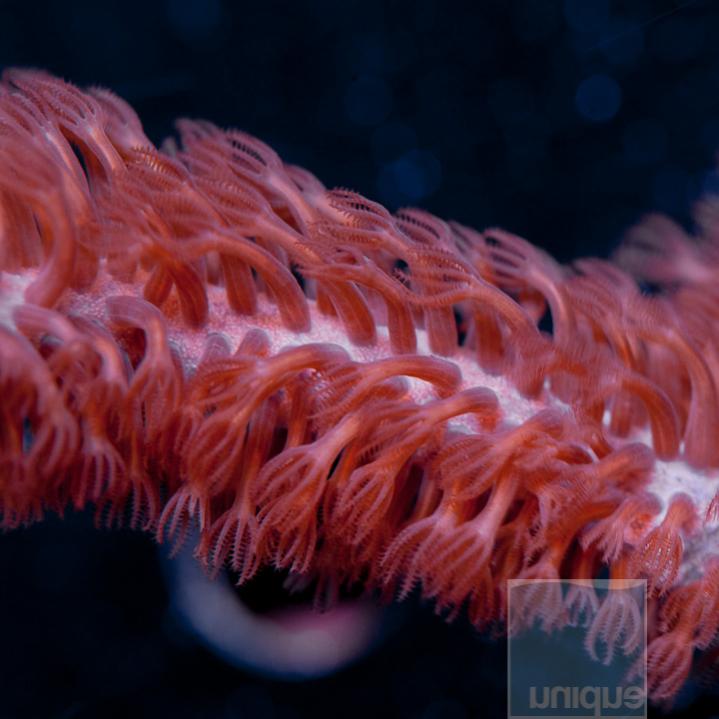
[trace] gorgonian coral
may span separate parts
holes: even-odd
[[[344,583],[406,595],[416,586],[449,616],[464,610],[479,628],[504,622],[509,578],[647,577],[652,607],[648,656],[650,693],[659,700],[674,696],[690,672],[693,651],[710,647],[719,627],[719,574],[713,553],[717,535],[719,320],[719,225],[716,199],[706,198],[698,206],[696,239],[665,218],[652,217],[631,232],[615,263],[589,258],[565,268],[519,237],[497,229],[482,233],[412,208],[393,213],[350,190],[328,190],[308,171],[284,164],[269,147],[244,133],[189,119],[178,122],[179,140],[154,148],[130,106],[105,89],[83,91],[39,71],[8,70],[3,76],[0,100],[0,510],[5,529],[39,519],[45,511],[94,505],[99,523],[130,523],[177,545],[198,528],[197,558],[213,572],[230,565],[243,583],[267,563],[289,571],[301,582],[316,581],[319,602],[330,601]],[[566,596],[537,591],[526,610],[549,627],[580,611],[587,617],[589,653],[627,651],[637,630],[633,609],[616,597],[601,601],[586,586]],[[537,328],[547,312],[553,321],[551,335]],[[636,279],[652,283],[653,294],[642,293]]]

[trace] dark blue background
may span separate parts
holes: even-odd
[[[713,159],[719,144],[719,2],[565,0],[483,1],[469,5],[439,0],[382,3],[347,0],[242,3],[204,0],[57,2],[0,2],[0,66],[40,66],[77,83],[107,85],[133,104],[155,142],[172,132],[172,119],[186,114],[240,127],[269,142],[290,162],[306,165],[327,184],[351,187],[390,206],[420,205],[441,216],[479,227],[498,224],[524,235],[562,259],[612,252],[625,229],[647,211],[661,209],[688,225],[691,204],[701,191],[719,187]],[[168,614],[152,540],[127,533],[94,532],[90,517],[78,517],[0,536],[0,717],[292,717],[317,716],[498,717],[504,714],[504,649],[476,636],[462,620],[447,628],[427,610],[412,606],[410,621],[373,657],[331,679],[291,687],[237,673],[186,641]],[[717,699],[705,696],[694,702],[691,717],[710,716]]]

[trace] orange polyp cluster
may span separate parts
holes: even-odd
[[[301,583],[316,578],[323,599],[356,582],[404,597],[416,587],[450,617],[464,610],[478,628],[505,623],[508,579],[591,578],[608,569],[612,581],[646,576],[653,608],[649,650],[650,687],[656,699],[672,698],[690,672],[692,650],[709,648],[719,625],[717,560],[710,557],[717,537],[719,445],[719,344],[716,277],[719,262],[716,200],[700,204],[698,240],[656,216],[630,235],[615,264],[589,259],[564,267],[527,242],[502,230],[477,231],[412,208],[392,213],[349,190],[328,190],[306,170],[286,165],[268,146],[243,133],[188,119],[178,122],[179,141],[153,148],[130,106],[104,89],[84,91],[44,73],[15,69],[4,74],[0,94],[0,518],[5,529],[36,520],[46,511],[94,505],[98,521],[142,527],[179,547],[192,528],[199,531],[198,558],[212,574],[229,565],[245,583],[265,564],[288,570]],[[552,629],[570,620],[588,627],[587,651],[605,661],[636,646],[636,608],[611,592],[600,602],[590,584],[577,584],[565,598],[547,585],[528,592],[524,616]],[[629,271],[658,285],[656,296],[644,295]],[[553,334],[538,330],[546,311],[552,316]]]

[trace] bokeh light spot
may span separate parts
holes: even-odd
[[[411,150],[395,161],[387,164],[381,168],[377,182],[377,186],[382,201],[391,206],[396,207],[411,203],[416,203],[432,194],[439,188],[441,181],[441,169],[440,162],[434,154],[425,150]]]
[[[607,75],[597,74],[584,79],[578,86],[575,98],[576,109],[582,117],[591,122],[601,123],[611,120],[617,113],[621,104],[621,90],[617,82]]]

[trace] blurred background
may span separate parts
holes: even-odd
[[[41,66],[80,85],[97,84],[111,88],[135,106],[151,139],[158,143],[171,132],[178,116],[201,117],[249,131],[273,146],[286,161],[306,166],[328,185],[350,187],[394,209],[411,204],[479,228],[497,224],[521,234],[565,261],[579,256],[611,254],[627,228],[648,211],[661,210],[691,228],[691,204],[703,192],[719,189],[714,157],[719,144],[719,5],[716,1],[480,0],[470,8],[448,0],[387,1],[321,0],[246,3],[217,0],[0,2],[0,66]],[[505,715],[505,643],[477,635],[462,619],[448,626],[416,600],[391,610],[379,624],[380,641],[349,666],[324,678],[292,683],[232,667],[195,642],[174,607],[158,551],[150,538],[127,532],[94,531],[91,516],[80,515],[0,536],[0,717],[264,717],[384,716],[458,719]],[[719,717],[718,695],[689,686],[672,716]],[[254,595],[274,606],[287,600],[270,578]]]

